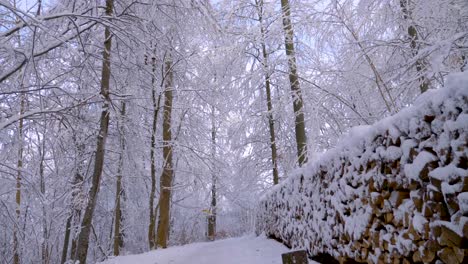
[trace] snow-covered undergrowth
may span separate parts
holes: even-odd
[[[446,87],[425,93],[410,107],[371,126],[354,128],[338,145],[276,187],[261,199],[257,215],[256,230],[280,239],[286,244],[295,248],[306,248],[311,256],[326,252],[340,260],[353,259],[360,262],[391,263],[395,260],[407,262],[431,262],[438,259],[446,263],[462,263],[468,244],[468,173],[467,169],[468,91],[468,73],[450,75]]]

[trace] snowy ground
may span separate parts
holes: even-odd
[[[153,251],[137,255],[130,255],[113,258],[101,263],[102,264],[201,264],[282,264],[281,254],[290,251],[290,250],[283,245],[275,241],[262,236],[249,235],[244,237],[221,240],[213,242],[206,242],[189,244],[184,246],[172,247],[165,249]],[[318,263],[310,261],[309,263]]]

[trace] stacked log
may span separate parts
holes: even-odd
[[[468,82],[454,81],[457,85],[431,93],[417,105],[390,118],[358,132],[360,136],[351,134],[345,142],[325,154],[317,161],[292,176],[264,197],[260,203],[256,223],[257,233],[265,233],[283,241],[288,246],[307,249],[309,256],[328,254],[343,263],[351,260],[364,263],[435,263],[439,261],[446,263],[461,263],[468,261],[468,108]]]

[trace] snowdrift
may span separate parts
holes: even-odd
[[[341,261],[354,260],[359,262],[388,263],[430,262],[440,260],[445,263],[461,263],[467,260],[468,234],[468,145],[468,73],[450,75],[445,88],[426,92],[410,107],[373,125],[353,129],[338,145],[273,189],[263,197],[259,204],[255,231],[275,237],[290,247],[307,249],[311,256],[326,253]]]

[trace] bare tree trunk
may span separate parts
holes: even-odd
[[[16,191],[15,196],[16,207],[15,212],[16,218],[16,222],[13,228],[13,264],[20,264],[20,244],[18,236],[20,224],[21,216],[21,188],[22,176],[23,162],[24,132],[23,130],[24,126],[24,122],[23,118],[19,119],[18,132],[18,140],[19,144],[18,148],[17,165]],[[25,92],[20,95],[20,115],[22,118],[25,112],[26,96]],[[22,43],[21,42],[21,37],[18,33],[18,44]],[[13,2],[15,9],[17,4],[17,0]],[[16,22],[17,24],[20,23],[19,17],[17,17]],[[21,80],[21,89],[24,89],[24,86]]]
[[[216,141],[215,110],[216,112],[215,106],[211,106],[211,157],[213,166],[212,171],[211,201],[210,208],[210,212],[208,218],[208,239],[212,241],[215,240],[216,234],[216,213],[217,199],[216,195],[217,181],[217,172],[215,163],[216,155]]]
[[[73,237],[72,238],[70,252],[71,260],[72,258],[73,260],[76,255],[78,241],[78,237],[80,230],[79,228],[81,224],[81,219],[82,211],[80,207],[78,207],[78,206],[82,205],[78,203],[82,201],[75,201],[77,200],[72,198],[75,202],[72,209],[72,213],[71,217],[72,221],[70,230],[71,229]],[[83,177],[82,175],[77,173],[76,176],[77,176],[76,180],[76,187],[75,189],[78,195],[81,190],[83,182]]]
[[[272,158],[272,162],[273,168],[272,167],[273,179],[273,183],[276,185],[279,181],[279,176],[277,160],[277,150],[274,123],[273,109],[271,96],[270,75],[268,61],[268,55],[266,47],[266,35],[263,20],[263,0],[256,0],[256,4],[257,4],[261,35],[261,43],[263,58],[262,64],[264,69],[265,79],[265,90],[266,90],[268,118],[270,138],[270,145]]]
[[[44,129],[41,142],[38,148],[38,152],[40,156],[39,170],[40,186],[41,197],[42,207],[42,230],[41,252],[42,264],[48,264],[49,260],[48,251],[48,237],[47,216],[45,204],[46,198],[45,186],[44,169],[45,144],[46,126],[46,122],[45,117],[43,114],[44,123],[43,125]],[[42,0],[37,0],[37,8],[36,15],[37,17],[41,15]],[[35,27],[33,34],[33,42],[35,41],[35,37],[37,32],[37,27]],[[41,110],[43,107],[42,96],[40,100]],[[41,139],[41,138],[38,132],[38,139]]]
[[[67,258],[69,242],[71,230],[72,215],[70,215],[67,220],[66,224],[64,241],[63,246],[61,258],[61,262],[59,263],[63,264],[66,262]]]
[[[420,47],[418,43],[419,37],[418,31],[413,23],[412,24],[411,0],[400,0],[400,4],[403,14],[404,19],[409,23],[407,30],[408,35],[410,39],[410,45],[412,53],[414,57],[418,54]],[[416,62],[416,71],[418,76],[420,92],[423,93],[428,90],[429,82],[425,76],[423,70],[424,72],[424,63],[422,59],[418,59]]]
[[[42,263],[46,264],[49,263],[48,248],[48,234],[46,210],[45,205],[44,205],[46,197],[45,187],[44,168],[45,143],[45,130],[42,139],[42,147],[39,147],[40,159],[39,168],[40,186],[40,190],[42,197],[42,227],[43,235],[41,243],[41,251]],[[43,126],[46,127],[45,121]],[[38,138],[40,138],[39,136],[38,134]]]
[[[92,184],[89,193],[88,202],[84,213],[77,245],[76,259],[80,261],[80,264],[85,264],[87,256],[89,244],[89,238],[92,220],[97,200],[103,167],[106,141],[108,133],[109,117],[110,113],[109,110],[111,99],[109,93],[111,66],[110,58],[112,42],[111,34],[109,26],[105,26],[105,35],[101,84],[101,94],[104,100],[100,120],[100,128],[97,140],[93,173],[92,178]],[[113,0],[106,0],[106,16],[112,16],[113,10]]]
[[[82,142],[77,140],[76,135],[73,135],[74,143],[76,147],[75,170],[76,170],[72,181],[71,194],[72,195],[71,202],[71,213],[67,220],[66,225],[64,241],[62,252],[61,264],[65,263],[67,259],[70,236],[72,238],[70,253],[72,260],[76,254],[76,236],[78,232],[78,226],[80,225],[81,207],[81,199],[83,196],[83,182],[84,178],[82,174],[83,170],[83,158],[84,154],[85,146]]]
[[[115,216],[114,235],[114,239],[113,252],[116,257],[120,254],[120,249],[123,245],[123,235],[121,231],[121,222],[122,218],[121,203],[121,196],[124,191],[122,187],[123,162],[125,148],[125,137],[124,126],[126,110],[126,103],[122,101],[121,118],[121,122],[119,130],[120,142],[120,150],[118,168],[116,183],[116,199]]]
[[[156,100],[156,61],[155,54],[153,54],[152,61],[152,92],[153,114],[153,119],[151,135],[150,163],[151,165],[150,171],[151,175],[151,186],[149,202],[149,206],[150,214],[148,236],[149,246],[150,250],[155,249],[156,247],[156,210],[154,206],[155,197],[156,191],[156,170],[155,159],[156,137],[156,130],[157,126],[160,103],[161,97],[161,92]]]
[[[298,162],[300,166],[306,163],[308,158],[307,153],[307,140],[305,128],[305,120],[304,115],[302,94],[299,82],[299,79],[297,71],[297,65],[294,44],[294,34],[290,16],[290,9],[289,0],[281,0],[282,13],[283,19],[283,25],[285,37],[285,46],[289,69],[289,78],[293,102],[293,106],[295,117],[295,131],[297,148]]]
[[[166,58],[165,67],[165,92],[164,90],[165,101],[163,115],[163,154],[164,166],[160,181],[161,191],[160,190],[159,207],[160,210],[157,231],[157,247],[167,248],[168,235],[170,227],[170,205],[173,171],[172,142],[171,121],[173,94],[173,72],[171,54]]]
[[[72,238],[70,253],[72,259],[76,256],[77,240],[79,232],[79,226],[81,225],[82,203],[84,201],[80,200],[84,197],[83,184],[84,179],[83,172],[83,162],[85,146],[82,142],[74,141],[78,143],[77,150],[77,159],[76,170],[74,178],[72,182],[72,213],[70,217],[71,221],[70,233],[73,235]],[[68,242],[67,247],[68,249]]]
[[[20,211],[21,203],[21,184],[22,180],[23,158],[23,142],[24,132],[23,130],[24,126],[23,119],[19,119],[18,134],[19,143],[18,154],[17,167],[16,190],[15,198],[16,204],[16,211],[15,209],[16,217],[16,222],[14,226],[13,233],[13,264],[20,264],[20,245],[18,236],[21,216],[21,209]],[[20,115],[23,115],[25,111],[25,103],[26,99],[25,94],[21,95],[20,111]]]

